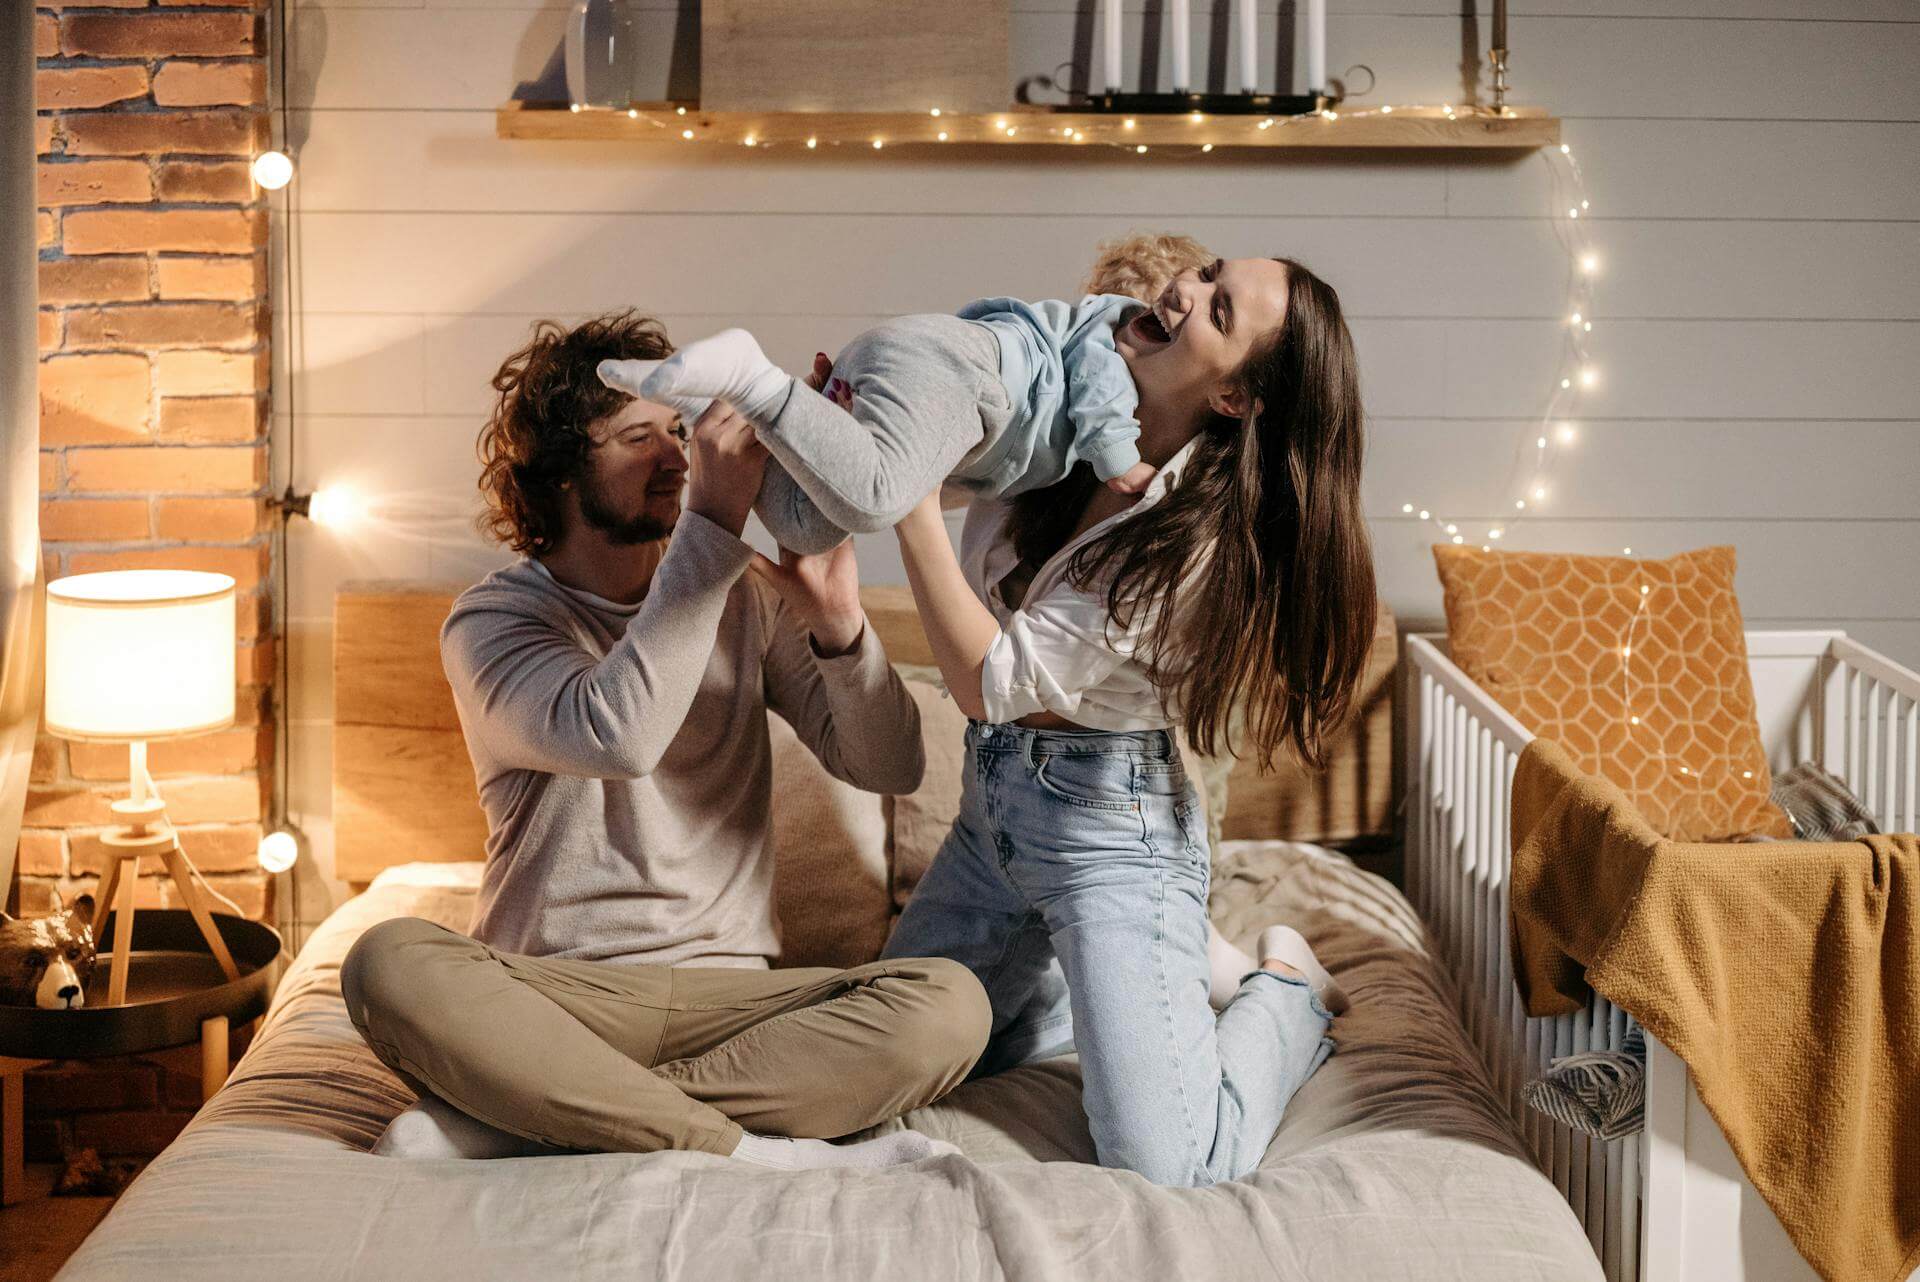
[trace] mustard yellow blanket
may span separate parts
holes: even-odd
[[[1872,836],[1850,843],[1679,844],[1655,833],[1614,785],[1584,775],[1558,745],[1535,739],[1518,761],[1512,799],[1511,940],[1515,971],[1529,1015],[1575,1012],[1597,989],[1682,1058],[1745,1171],[1807,1260],[1827,1279],[1896,1282],[1920,1263],[1920,837]]]

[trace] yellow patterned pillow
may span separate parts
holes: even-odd
[[[1582,768],[1621,787],[1654,827],[1677,841],[1705,841],[1757,835],[1791,837],[1790,821],[1769,798],[1770,776],[1759,729],[1734,581],[1734,548],[1710,547],[1659,561],[1549,553],[1487,552],[1440,544],[1433,549],[1443,587],[1452,660],[1530,730],[1563,746]]]

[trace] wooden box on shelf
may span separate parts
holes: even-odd
[[[1010,99],[1008,0],[701,0],[701,106],[708,111],[920,111],[987,112],[1004,107]]]

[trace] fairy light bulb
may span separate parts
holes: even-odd
[[[818,141],[816,137],[808,137],[805,144],[808,150],[816,150]]]
[[[1592,367],[1583,367],[1580,373],[1580,380],[1583,386],[1592,387],[1597,383],[1598,377],[1597,370]]]
[[[883,149],[883,141],[877,138],[872,141],[872,148],[877,151]]]
[[[1568,215],[1570,219],[1578,219],[1580,213],[1579,209],[1570,207],[1568,211]]]
[[[681,132],[682,139],[690,141],[694,138],[694,134],[692,130],[688,129]]]
[[[1547,447],[1548,439],[1546,436],[1539,436],[1536,441],[1537,448],[1543,450]]]
[[[1562,378],[1560,382],[1560,386],[1563,390],[1571,387],[1571,380],[1567,378]]]
[[[1547,489],[1543,486],[1536,486],[1532,493],[1532,497],[1537,503],[1545,500],[1547,496]]]
[[[1577,326],[1581,324],[1583,320],[1582,313],[1575,311],[1570,318],[1570,323]]]
[[[263,870],[276,875],[287,871],[294,866],[298,855],[298,843],[292,833],[282,830],[267,835],[260,842],[257,851],[257,861]]]
[[[1205,143],[1201,149],[1203,153],[1210,153],[1214,148],[1214,144],[1210,143]]]
[[[934,107],[930,109],[930,116],[937,118],[942,115],[942,110],[938,107]]]
[[[315,491],[311,496],[307,516],[315,525],[340,529],[349,527],[357,521],[364,509],[364,503],[356,492],[345,486],[329,486]]]
[[[1413,504],[1403,504],[1402,510],[1403,514],[1411,514],[1414,510]]]
[[[1563,155],[1570,155],[1570,146],[1565,143],[1561,144],[1559,149]]]
[[[1423,521],[1431,519],[1431,515],[1428,510],[1422,509],[1419,513],[1419,519]]]
[[[631,119],[637,119],[639,116],[639,112],[637,108],[632,108],[630,107],[627,112],[628,117]]]
[[[264,190],[278,190],[285,187],[292,179],[294,170],[291,158],[284,152],[277,150],[269,150],[256,157],[251,166],[252,177],[256,184]]]
[[[1558,434],[1561,444],[1572,444],[1577,438],[1577,430],[1572,424],[1568,423],[1560,426]]]
[[[1394,111],[1394,107],[1391,105],[1386,105],[1381,108],[1381,113],[1389,115]]]
[[[1582,271],[1590,275],[1596,273],[1599,267],[1599,259],[1597,255],[1590,253],[1582,256],[1580,263]]]
[[[1499,540],[1503,537],[1504,531],[1502,528],[1495,528],[1490,530],[1488,536],[1490,540]]]
[[[1125,118],[1123,127],[1128,130],[1133,130],[1136,126],[1136,121],[1132,118]]]
[[[1464,537],[1457,534],[1451,537],[1451,542],[1456,545],[1462,544],[1464,541]]]
[[[1445,526],[1445,531],[1450,535],[1455,534],[1459,531],[1457,525],[1450,523]]]
[[[1137,154],[1145,154],[1148,150],[1148,146],[1144,144],[1139,144],[1135,149]]]
[[[676,114],[679,116],[685,116],[687,113],[687,109],[683,106],[676,107]]]
[[[940,131],[937,135],[938,141],[945,142],[949,140],[949,134],[945,131]]]
[[[1515,501],[1515,511],[1525,511],[1527,504],[1523,498]]]

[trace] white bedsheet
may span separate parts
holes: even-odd
[[[283,982],[266,1027],[228,1084],[132,1186],[59,1276],[67,1280],[190,1277],[305,1279],[681,1278],[690,1279],[1390,1279],[1567,1282],[1601,1275],[1573,1213],[1525,1159],[1487,1085],[1406,900],[1338,855],[1286,842],[1226,842],[1217,858],[1213,912],[1224,933],[1245,943],[1269,920],[1292,920],[1308,933],[1355,1000],[1333,1030],[1341,1048],[1299,1092],[1261,1168],[1246,1180],[1205,1190],[1172,1190],[1093,1165],[1071,1056],[965,1085],[943,1101],[875,1131],[907,1124],[958,1144],[966,1154],[892,1172],[767,1172],[701,1153],[613,1154],[478,1162],[381,1160],[364,1151],[412,1096],[368,1051],[347,1019],[337,990],[337,964],[359,932],[386,916],[415,914],[463,928],[471,902],[470,872],[390,873],[324,923]]]

